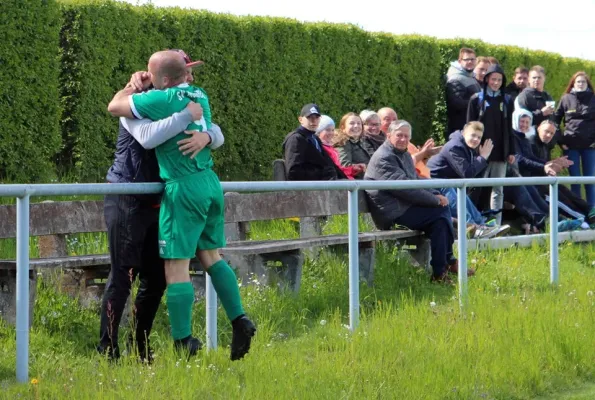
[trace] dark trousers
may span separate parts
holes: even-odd
[[[125,195],[107,195],[104,204],[104,213],[107,229],[111,263],[111,269],[102,300],[100,323],[100,349],[112,351],[115,357],[119,357],[118,334],[119,326],[126,302],[129,296],[134,279],[138,276],[140,283],[133,310],[133,324],[135,339],[140,349],[144,349],[166,285],[163,260],[159,257],[158,246],[158,231],[159,209],[143,202],[138,197]]]
[[[410,229],[415,230],[422,230],[429,237],[431,244],[431,264],[434,276],[439,277],[443,275],[447,266],[455,262],[456,260],[453,255],[454,231],[451,214],[449,207],[424,207],[414,206],[406,210],[406,213],[394,220],[396,224],[405,226]]]
[[[558,198],[559,202],[563,203],[569,207],[573,210],[585,215],[585,220],[589,223],[594,223],[595,221],[589,220],[587,217],[591,210],[591,206],[585,200],[578,196],[570,189],[563,185],[559,184],[558,187]],[[549,196],[549,186],[541,185],[536,187],[542,196]],[[564,214],[569,217],[574,218],[573,216]]]
[[[513,204],[520,215],[529,223],[540,228],[544,227],[545,221],[549,212],[549,204],[543,199],[535,186],[506,186],[504,190],[505,194],[505,199]]]

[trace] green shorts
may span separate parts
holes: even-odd
[[[162,259],[188,259],[194,257],[197,250],[210,250],[225,247],[224,220],[224,197],[220,182],[216,174],[210,169],[175,180],[166,183],[160,210],[159,233],[159,252]]]

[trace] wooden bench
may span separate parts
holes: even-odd
[[[331,246],[348,246],[348,235],[321,235],[322,220],[329,216],[347,214],[347,195],[345,191],[288,192],[280,192],[245,194],[225,193],[225,212],[227,247],[221,250],[222,255],[236,270],[238,276],[246,283],[255,275],[268,284],[287,288],[295,291],[299,290],[304,257],[313,249]],[[71,256],[67,254],[67,235],[88,232],[105,232],[102,201],[35,202],[30,209],[30,235],[38,237],[39,259],[30,259],[30,280],[31,300],[35,295],[36,275],[45,271],[67,271],[63,289],[85,303],[100,300],[110,265],[109,254]],[[393,241],[409,245],[414,261],[429,269],[429,242],[416,231],[379,231],[359,233],[360,276],[368,283],[372,283],[375,258],[375,243],[379,241]],[[245,240],[250,222],[287,218],[300,217],[300,239],[255,241]],[[16,260],[0,260],[0,315],[10,322],[14,322],[16,277]],[[0,206],[0,238],[14,238],[16,233],[16,206]],[[193,281],[198,292],[204,292],[204,276],[197,260],[193,260]],[[368,213],[368,208],[364,194],[360,192],[359,213]]]

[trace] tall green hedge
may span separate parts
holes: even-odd
[[[59,56],[58,37],[60,26],[60,9],[54,1],[34,0],[1,0],[0,6],[0,106],[0,181],[7,180],[26,182],[48,180],[52,175],[55,167],[54,158],[61,145],[59,125],[60,103],[57,81],[59,73]]]
[[[38,177],[50,161],[82,181],[101,181],[112,160],[117,134],[117,120],[107,113],[106,106],[113,94],[123,86],[135,70],[144,70],[151,52],[166,48],[183,48],[191,57],[203,59],[207,63],[195,71],[196,82],[209,93],[215,121],[221,125],[226,135],[226,145],[215,153],[216,170],[224,180],[253,180],[270,179],[271,161],[281,155],[281,144],[285,135],[297,126],[297,115],[302,104],[316,101],[323,111],[338,121],[345,112],[390,106],[413,124],[413,141],[419,144],[432,134],[439,139],[443,136],[445,117],[443,78],[449,63],[457,58],[459,47],[474,47],[479,55],[493,55],[499,59],[510,76],[516,66],[542,64],[547,71],[546,89],[558,98],[568,79],[576,70],[583,69],[595,76],[595,63],[563,58],[559,55],[507,46],[496,46],[473,40],[439,40],[429,37],[367,33],[353,26],[322,23],[306,24],[287,19],[256,17],[239,17],[172,8],[137,7],[107,0],[61,2],[61,15],[54,0],[25,2],[49,9],[43,20],[26,19],[27,32],[44,38],[44,69],[40,71],[47,88],[43,93],[53,99],[34,111],[45,115],[50,110],[51,130],[44,129],[43,134],[54,139],[35,144],[35,164],[16,157],[15,149],[27,153],[13,138],[24,129],[32,138],[40,135],[26,128],[28,119],[18,120],[21,110],[8,118],[0,117],[0,127],[9,126],[11,130],[1,129],[0,134],[8,135],[8,144],[0,143],[0,151],[15,157],[13,163],[0,161],[0,168],[20,173],[28,180]],[[9,12],[4,12],[1,19],[18,12],[21,2],[10,0]],[[5,87],[13,78],[0,68],[0,86]],[[36,92],[26,92],[21,103],[36,101]],[[33,75],[32,65],[20,63],[25,75]],[[4,53],[13,50],[7,46],[0,49],[0,62],[4,62]],[[61,53],[60,65],[49,56]],[[1,95],[0,104],[5,104],[7,97]]]

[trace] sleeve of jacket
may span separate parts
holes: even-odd
[[[312,169],[310,165],[308,165],[304,155],[307,143],[303,139],[302,141],[298,134],[294,134],[287,139],[285,143],[284,156],[286,165],[287,177],[288,180],[318,180],[317,171]]]
[[[348,141],[345,145],[341,146],[337,146],[336,149],[339,156],[339,159],[341,166],[346,167],[351,166],[353,165],[352,158],[352,150],[351,145]]]
[[[508,155],[516,155],[516,140],[514,139],[514,135],[512,125],[512,117],[515,110],[515,105],[510,95],[506,94],[505,98],[507,110],[507,116],[506,127],[508,131],[509,146],[509,150]]]
[[[467,110],[467,117],[466,121],[468,122],[473,121],[478,121],[479,119],[479,97],[475,93],[470,99]]]
[[[461,178],[475,178],[480,172],[486,168],[487,162],[484,158],[478,155],[470,162],[463,149],[456,147],[452,147],[449,151],[445,152],[445,157],[449,165],[456,173]]]
[[[529,100],[526,92],[524,91],[516,98],[516,103],[520,109],[530,110]],[[533,125],[538,126],[544,119],[543,113],[540,109],[536,109],[531,111],[533,115]]]
[[[515,157],[516,161],[518,164],[520,171],[527,170],[533,175],[545,175],[544,168],[545,164],[537,160],[532,151],[531,146],[524,146],[515,138],[517,152],[516,150]]]
[[[401,189],[399,190],[389,190],[389,191],[393,197],[402,199],[410,203],[422,206],[437,207],[440,205],[439,201],[435,194],[430,190],[424,189]],[[386,162],[380,168],[381,180],[409,180],[404,171],[397,167],[395,163]]]
[[[451,80],[446,82],[446,94],[448,102],[448,106],[452,107],[457,110],[467,110],[468,105],[469,101],[465,100],[464,97],[466,89],[464,85],[460,82],[456,80]]]
[[[561,99],[557,109],[556,110],[553,115],[554,119],[554,121],[559,127],[565,116],[565,112],[567,108],[566,99],[568,98],[565,94]]]

